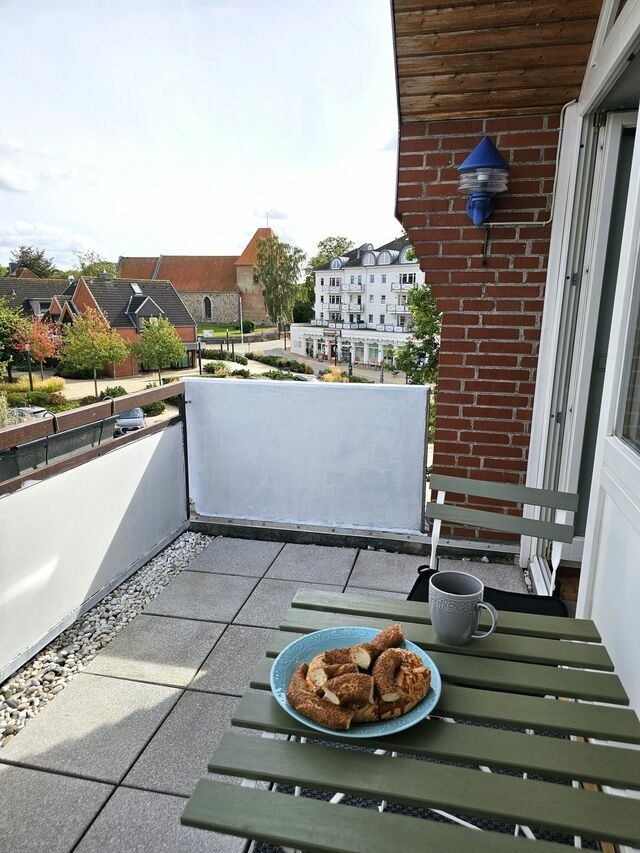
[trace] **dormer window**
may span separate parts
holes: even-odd
[[[333,258],[330,263],[330,269],[341,269],[342,267],[342,260],[339,258]]]
[[[378,265],[387,265],[391,263],[391,256],[390,252],[385,250],[380,253],[378,257]]]

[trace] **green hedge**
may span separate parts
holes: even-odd
[[[266,355],[260,352],[248,352],[247,355],[248,358],[262,363],[280,370],[287,371],[300,374],[313,375],[314,372],[311,366],[296,360],[280,356],[274,356]]]
[[[219,361],[215,361],[210,363],[203,366],[203,372],[214,376],[219,378],[229,376],[229,371],[227,367],[223,362]]]
[[[161,414],[165,411],[165,403],[162,401],[157,401],[148,404],[141,407],[143,412],[147,416],[155,416]]]
[[[107,397],[114,398],[124,396],[126,396],[128,392],[126,390],[123,386],[109,386],[100,392],[99,398],[102,400]]]
[[[243,365],[248,365],[248,360],[244,355],[234,354],[223,349],[204,348],[202,351],[202,357],[208,359],[213,359],[227,361],[231,361]]]
[[[280,370],[269,370],[260,375],[258,378],[266,378],[277,381],[288,380],[298,381],[302,382],[306,381],[301,376],[294,373]]]

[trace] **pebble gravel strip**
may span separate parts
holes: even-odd
[[[116,635],[127,624],[210,542],[212,536],[186,531],[158,555],[142,567],[50,643],[0,687],[0,747],[7,745],[41,709],[47,705]]]

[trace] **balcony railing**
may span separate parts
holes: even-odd
[[[395,292],[408,292],[414,289],[418,286],[416,282],[412,283],[405,283],[397,281],[391,281],[391,290]]]
[[[356,302],[351,301],[349,302],[345,302],[341,303],[341,307],[343,311],[356,311],[360,313],[364,310],[364,306],[360,302],[354,301]]]
[[[343,286],[339,283],[335,284],[325,284],[321,286],[322,292],[328,292],[332,293],[341,292]]]
[[[342,287],[342,291],[344,292],[361,293],[363,290],[363,285],[356,283],[347,283],[345,282]]]
[[[405,315],[411,313],[408,304],[387,304],[385,309],[387,313],[394,314],[401,314]]]

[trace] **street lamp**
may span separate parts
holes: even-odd
[[[32,369],[30,351],[30,344],[28,341],[25,345],[24,350],[26,354],[27,365],[29,380],[30,391],[33,392],[33,384]]]

